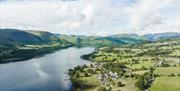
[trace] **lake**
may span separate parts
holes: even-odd
[[[69,91],[71,87],[71,82],[68,80],[64,80],[69,78],[68,74],[68,69],[72,68],[78,65],[89,64],[90,62],[86,60],[80,58],[80,56],[86,54],[90,53],[94,51],[94,48],[89,47],[81,48],[69,47],[71,48],[63,49],[62,49],[53,53],[44,55],[44,56],[38,58],[34,58],[26,61],[16,62],[9,63],[5,64],[0,64],[0,91]]]

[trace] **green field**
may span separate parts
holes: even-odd
[[[97,79],[97,75],[92,75],[94,76],[84,77],[76,78],[74,79],[75,81],[80,83],[81,85],[80,89],[78,90],[76,91],[80,91],[79,90],[82,91],[98,91],[96,89],[99,87],[103,86],[101,82],[99,82],[101,81]]]
[[[116,80],[116,82],[119,81],[123,82],[121,83],[125,85],[122,87],[115,87],[111,90],[114,91],[119,91],[117,90],[124,91],[135,91],[136,88],[134,83],[135,83],[136,80],[134,79],[129,78],[125,79],[126,78],[123,78]]]
[[[180,42],[175,40],[173,45],[171,45],[172,41],[166,41],[142,44],[138,45],[132,45],[108,47],[104,47],[98,48],[96,52],[92,53],[93,54],[85,55],[83,58],[90,60],[94,62],[94,64],[98,64],[101,66],[99,67],[93,66],[88,68],[92,68],[99,71],[94,74],[93,74],[88,77],[83,77],[85,76],[80,74],[80,77],[76,79],[78,79],[85,80],[82,82],[78,82],[83,85],[84,84],[93,85],[93,83],[96,84],[96,87],[93,86],[91,89],[85,89],[82,87],[80,87],[80,90],[84,91],[147,91],[145,90],[154,91],[180,91],[180,68],[179,63],[180,59],[178,55],[174,55],[175,54],[180,52],[180,46],[179,48]],[[106,85],[103,85],[99,83],[98,82],[99,79],[94,77],[95,75],[99,75],[104,74],[109,75],[108,72],[113,72],[117,73],[118,78],[113,81],[109,80],[105,82],[111,84],[110,86]],[[100,87],[104,87],[103,86],[107,88],[111,87],[110,90],[109,89],[103,90],[96,90]],[[75,74],[81,71],[76,70]],[[111,79],[112,77],[111,76],[107,79]],[[123,84],[123,86],[122,86],[118,84]]]
[[[180,91],[180,77],[157,77],[152,86],[150,89],[150,91]]]
[[[167,76],[171,74],[172,73],[176,75],[179,73],[180,73],[180,67],[158,67],[157,69],[156,67],[155,74],[160,75]]]
[[[148,70],[142,70],[140,71],[134,71],[133,74],[138,74],[140,75],[145,74],[143,73],[150,71]]]
[[[152,61],[139,61],[139,63],[138,64],[126,65],[128,67],[132,69],[141,69],[143,66],[147,68],[151,67],[156,63]]]

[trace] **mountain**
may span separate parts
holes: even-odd
[[[146,40],[144,36],[140,36],[136,34],[115,34],[117,35],[112,35],[109,37],[118,38],[129,38],[136,39],[139,40],[137,39],[142,40]]]
[[[174,32],[165,32],[167,33],[163,33],[149,34],[143,36],[148,39],[150,41],[154,41],[162,39],[175,38],[180,38],[180,33]]]
[[[42,43],[41,39],[40,41],[38,37],[34,35],[27,32],[15,29],[0,29],[0,43],[3,44],[27,44],[25,43],[30,44],[32,43],[33,44],[39,43]]]
[[[74,35],[56,35],[58,36],[62,39],[65,39],[79,46],[93,46],[97,47],[104,46],[121,45],[132,44],[137,44],[142,43],[151,42],[164,39],[176,38],[180,38],[180,33],[168,32],[166,33],[149,34],[145,35],[129,34],[119,34],[107,36],[90,36]]]
[[[27,32],[32,34],[38,37],[41,41],[45,42],[49,42],[58,41],[59,39],[56,35],[49,32],[43,31],[27,30]]]
[[[145,38],[134,34],[121,34],[117,35],[113,35],[104,37],[105,36],[88,36],[72,35],[60,35],[59,37],[63,39],[65,39],[75,44],[82,46],[93,46],[97,47],[104,46],[121,45],[130,44],[135,44],[144,42],[148,41]]]
[[[131,34],[119,34],[107,36],[91,36],[73,35],[55,34],[49,33],[51,32],[40,31],[28,30],[24,31],[15,29],[0,29],[0,46],[2,46],[2,44],[35,44],[50,43],[55,42],[62,43],[66,43],[71,42],[79,46],[93,46],[98,47],[103,46],[122,45],[131,44],[135,44],[147,42],[151,42],[163,39],[174,38],[180,38],[180,33],[166,32],[168,33],[160,33],[143,35]]]
[[[0,29],[0,64],[2,63],[6,63],[11,62],[20,61],[32,58],[38,56],[40,56],[44,54],[53,52],[60,49],[65,48],[72,46],[73,46],[73,44],[63,39],[61,39],[55,35],[51,33],[42,31],[23,30],[14,29]]]
[[[136,34],[119,34],[110,36],[109,37],[123,42],[127,44],[132,44],[141,43],[147,41],[147,40],[144,36],[140,36]]]
[[[67,42],[66,40],[62,40],[58,37],[55,35],[51,33],[42,31],[38,31],[26,30],[26,31],[15,29],[0,29],[0,42],[1,46],[2,44],[6,45],[10,45],[25,44],[41,44],[46,43],[57,42],[62,43]]]

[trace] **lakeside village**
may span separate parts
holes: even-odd
[[[84,90],[79,90],[81,87],[81,89],[89,87],[86,85],[95,84],[93,85],[95,86],[90,89],[94,88],[95,89],[91,91],[111,91],[115,88],[115,84],[117,84],[117,87],[122,87],[127,85],[121,82],[122,79],[126,79],[136,77],[137,79],[139,75],[133,74],[133,71],[131,69],[127,68],[119,69],[120,71],[120,73],[110,71],[103,67],[104,64],[103,63],[99,63],[95,62],[88,65],[84,64],[83,66],[76,66],[73,71],[71,68],[69,71],[70,79],[73,83],[74,88],[75,86],[75,91],[82,91]],[[148,82],[149,84],[153,82],[155,79],[156,78],[152,75],[148,80]],[[162,60],[154,65],[154,67],[161,66]],[[151,71],[153,74],[153,69]],[[98,88],[96,88],[100,86],[102,87]],[[122,90],[118,90],[116,91],[120,91]],[[79,71],[79,72],[76,71],[80,70]],[[89,91],[91,90],[86,90]]]
[[[93,75],[92,74],[97,74],[96,75],[96,80],[99,80],[103,85],[104,86],[108,88],[112,88],[112,84],[111,81],[116,80],[118,77],[118,73],[116,72],[109,71],[105,71],[104,67],[103,69],[103,64],[101,63],[92,63],[89,65],[84,64],[81,69],[81,73],[82,72],[84,72],[86,73],[84,73],[84,76],[88,77]],[[74,77],[78,78],[83,75],[82,73],[80,74],[76,74],[76,76]],[[71,72],[74,70],[70,69],[69,71],[69,75],[73,75],[72,74]],[[77,69],[81,66],[77,66],[77,67],[74,68]],[[76,82],[75,85],[74,83],[75,87],[77,87],[76,84],[77,86]],[[89,71],[87,72],[84,71],[85,70]],[[82,71],[82,68],[84,70]],[[93,73],[91,74],[89,73]],[[72,81],[72,78],[71,79]]]
[[[72,69],[71,70],[70,68],[68,73],[70,77],[70,79],[73,84],[74,90],[72,91],[166,91],[166,89],[169,91],[179,91],[180,73],[180,54],[179,56],[180,51],[179,40],[173,40],[173,42],[171,41],[163,41],[132,46],[130,45],[118,47],[102,47],[98,49],[94,52],[90,54],[84,55],[81,57],[83,58],[91,61],[92,63],[88,65],[85,64],[81,66],[77,66]]]

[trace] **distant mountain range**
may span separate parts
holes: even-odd
[[[54,34],[49,32],[41,31],[26,30],[26,31],[15,29],[0,29],[0,44],[38,44],[44,43],[59,42],[64,42],[68,41],[73,43],[77,45],[84,46],[104,46],[117,45],[130,44],[134,44],[146,42],[152,42],[157,40],[173,38],[180,38],[180,33],[169,32],[165,33],[161,33],[142,35],[142,36],[135,34],[120,34],[103,37],[104,36],[88,36],[72,35]]]
[[[65,39],[69,41],[78,45],[85,46],[99,46],[97,47],[102,46],[106,46],[117,45],[134,44],[149,42],[152,42],[163,39],[178,38],[180,38],[180,33],[168,32],[166,33],[150,34],[145,35],[129,34],[119,34],[107,36],[103,37],[104,36],[89,36],[67,35],[58,35],[57,33],[57,36],[61,37],[59,38]]]
[[[171,38],[180,38],[180,33],[174,32],[165,32],[167,33],[162,33],[150,34],[144,35],[144,37],[151,41],[156,41],[157,40]]]

